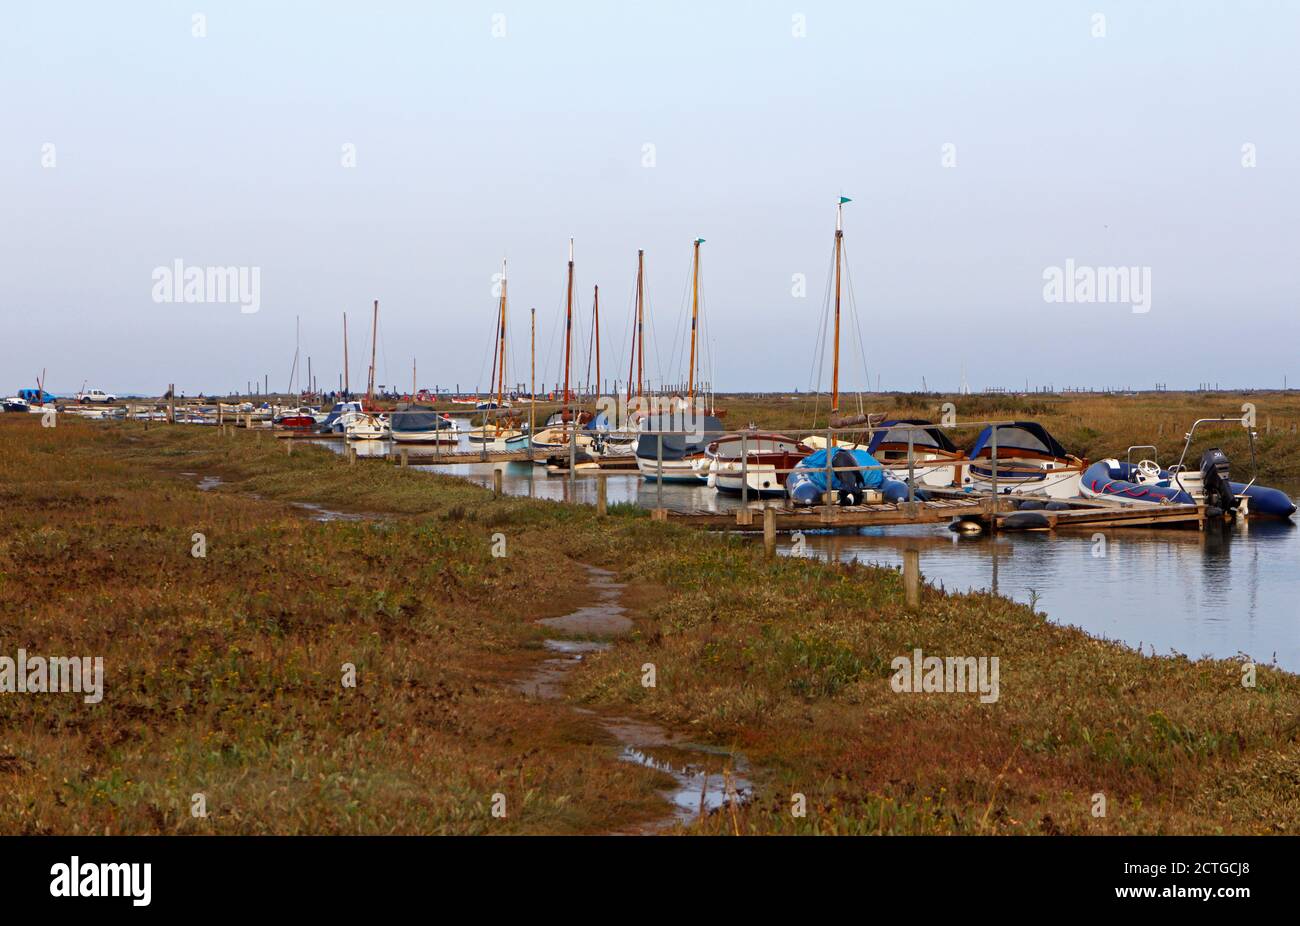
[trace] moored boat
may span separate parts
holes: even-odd
[[[395,442],[406,443],[426,443],[457,444],[460,433],[453,420],[430,407],[412,405],[393,412],[388,419],[392,438]]]
[[[928,421],[917,419],[884,420],[874,432],[866,448],[869,453],[883,464],[896,466],[893,473],[901,478],[907,478],[909,440],[912,457],[912,474],[916,483],[938,487],[960,484],[965,456],[952,442],[941,428]]]
[[[346,417],[344,426],[346,439],[351,441],[362,440],[386,440],[392,435],[387,416],[367,413],[353,413]]]
[[[1232,482],[1228,477],[1227,456],[1216,447],[1203,453],[1200,470],[1161,469],[1154,460],[1143,460],[1136,464],[1111,458],[1098,461],[1090,465],[1081,476],[1081,495],[1090,498],[1103,498],[1130,505],[1206,504],[1222,511],[1233,511],[1247,517],[1290,519],[1296,510],[1295,502],[1281,490],[1255,484]]]
[[[1080,481],[1087,462],[1069,453],[1043,426],[1035,422],[1012,422],[983,428],[966,454],[968,462],[962,481],[963,486],[973,491],[988,492],[994,489],[993,451],[997,453],[996,484],[999,494],[1040,494],[1059,499],[1077,497],[1080,493]]]
[[[707,452],[708,446],[723,435],[724,431],[721,421],[713,416],[702,415],[692,420],[679,413],[668,413],[648,420],[638,440],[635,452],[638,470],[646,480],[700,485],[707,481],[710,458]]]
[[[885,477],[880,461],[864,450],[845,447],[835,447],[830,450],[820,449],[801,460],[786,480],[785,490],[794,505],[823,505],[826,491],[828,459],[831,470],[830,484],[839,505],[855,505],[870,501],[870,492],[879,492],[879,501],[896,502],[908,499],[908,488],[905,483]],[[925,500],[926,496],[922,490],[914,490],[913,497],[918,500]]]
[[[743,494],[747,491],[756,497],[785,495],[785,485],[790,471],[814,451],[799,441],[779,434],[760,432],[754,430],[725,435],[706,447],[706,454],[709,459],[706,482],[718,491],[731,494]]]

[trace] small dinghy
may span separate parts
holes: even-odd
[[[839,505],[856,505],[865,503],[869,491],[879,492],[882,500],[890,503],[908,500],[908,487],[905,483],[885,477],[878,461],[865,450],[837,447],[831,450],[832,487]],[[785,488],[790,500],[797,505],[821,505],[826,488],[827,449],[820,449],[801,460],[786,479]],[[916,500],[926,500],[927,495],[918,489],[914,494]]]

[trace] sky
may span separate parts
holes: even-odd
[[[122,393],[241,391],[266,375],[272,391],[287,389],[297,343],[323,386],[338,386],[347,312],[351,386],[365,385],[372,300],[379,299],[378,382],[433,387],[488,387],[502,258],[508,259],[509,380],[529,381],[529,309],[536,308],[537,382],[553,383],[559,373],[568,240],[575,239],[575,379],[586,377],[593,285],[601,286],[602,378],[626,379],[637,249],[645,249],[649,376],[683,377],[692,240],[701,236],[704,374],[718,391],[825,388],[831,369],[823,342],[837,200],[844,206],[843,380],[846,389],[943,390],[1050,386],[1296,386],[1300,177],[1300,4],[1281,0],[1126,2],[568,2],[51,2],[7,5],[0,47],[0,394],[45,380],[56,394],[91,386]],[[156,283],[179,259],[184,267],[239,267],[258,281],[258,303],[168,301]],[[1089,268],[1126,267],[1145,298],[1086,285]],[[1050,268],[1071,268],[1067,301],[1044,298]]]

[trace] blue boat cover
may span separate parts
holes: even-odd
[[[1015,422],[997,426],[998,447],[999,455],[1015,456],[1012,454],[1004,454],[1004,451],[1027,450],[1056,457],[1065,457],[1070,455],[1043,426],[1034,422]],[[995,426],[988,426],[981,431],[968,454],[968,458],[975,459],[990,441]]]
[[[878,467],[882,464],[866,451],[835,447],[832,464],[837,470],[833,475],[833,488],[838,490],[849,488],[879,488],[884,480],[883,469],[863,469],[855,471],[844,471],[841,467]],[[806,457],[797,464],[796,470],[805,471],[807,477],[820,491],[825,492],[825,469],[827,465],[827,449],[821,449]]]

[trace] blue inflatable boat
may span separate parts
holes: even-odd
[[[1180,479],[1149,461],[1138,464],[1125,463],[1114,459],[1101,460],[1088,467],[1082,475],[1081,488],[1083,496],[1111,498],[1136,504],[1193,504],[1197,501],[1188,490],[1198,491],[1203,487],[1208,491],[1208,502],[1226,510],[1235,509],[1244,498],[1247,516],[1288,519],[1297,510],[1294,502],[1280,490],[1257,485],[1232,482],[1219,475],[1222,468],[1211,454],[1222,454],[1215,450],[1207,452],[1200,472],[1190,471]],[[1214,497],[1214,484],[1220,479],[1226,488],[1219,497]]]
[[[802,459],[786,479],[785,488],[790,500],[797,505],[809,505],[820,504],[826,491],[827,454],[832,452],[831,465],[834,470],[831,484],[840,505],[861,505],[866,489],[880,490],[886,502],[906,501],[908,496],[907,484],[884,476],[879,463],[871,454],[863,450],[838,447],[819,450]],[[925,500],[927,495],[918,489],[913,496],[918,500]]]

